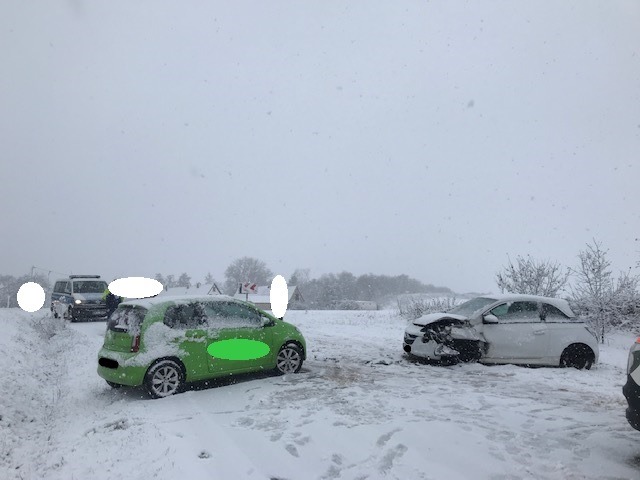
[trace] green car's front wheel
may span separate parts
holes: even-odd
[[[283,346],[278,353],[276,361],[276,371],[280,374],[298,373],[302,366],[303,358],[301,349],[295,344],[290,343]]]
[[[163,398],[175,394],[181,390],[185,381],[185,377],[181,366],[175,360],[166,359],[159,361],[151,366],[147,372],[144,379],[144,387],[152,398]]]

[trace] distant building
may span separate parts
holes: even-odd
[[[234,298],[242,300],[246,300],[255,304],[256,307],[265,310],[271,310],[270,295],[270,286],[257,286],[257,293],[253,294],[248,294],[239,293],[239,288],[234,295]],[[300,291],[297,286],[288,285],[288,306],[296,303],[300,304],[304,302],[304,299]]]
[[[220,295],[223,293],[221,291],[215,283],[211,284],[202,284],[198,283],[190,287],[167,287],[159,294],[160,296],[187,295]]]

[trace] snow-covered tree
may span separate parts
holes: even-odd
[[[186,273],[182,273],[176,282],[178,287],[182,287],[189,288],[191,285],[191,277]]]
[[[631,274],[631,269],[625,272],[621,272],[616,282],[612,297],[612,301],[615,317],[611,320],[614,325],[623,327],[632,325],[637,326],[640,324],[640,294],[639,290],[640,282],[640,276]]]
[[[210,285],[215,283],[215,279],[214,278],[210,272],[208,272],[204,280],[205,284]]]
[[[17,277],[10,275],[0,275],[0,308],[9,307],[11,308],[19,306],[17,300],[17,292],[24,283],[31,282],[39,283],[47,293],[51,287],[46,275],[39,274],[30,274]]]
[[[570,272],[568,269],[564,269],[559,263],[548,260],[541,261],[534,259],[528,255],[525,257],[517,256],[515,266],[510,259],[505,267],[501,271],[496,274],[496,282],[501,292],[537,295],[552,297],[556,296],[565,288]]]
[[[310,282],[310,268],[297,268],[293,273],[290,278],[288,284],[298,286],[302,286]]]
[[[586,249],[578,253],[579,263],[572,271],[576,279],[572,289],[572,306],[576,312],[585,318],[595,329],[600,341],[604,343],[604,338],[611,326],[611,320],[614,315],[615,310],[613,306],[614,292],[614,285],[609,261],[607,257],[608,250],[603,249],[602,244],[593,239],[593,244],[587,244]]]
[[[156,273],[154,278],[163,285],[163,288],[166,288],[166,281],[162,274],[158,273]]]
[[[232,262],[225,271],[225,279],[224,289],[226,294],[232,294],[237,290],[238,284],[245,282],[252,282],[261,285],[268,285],[274,276],[271,270],[267,267],[265,262],[251,257],[242,257]]]

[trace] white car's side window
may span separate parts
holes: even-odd
[[[566,321],[570,318],[553,305],[547,304],[542,304],[542,310],[543,318],[548,322],[555,322]]]
[[[537,303],[533,302],[521,301],[519,302],[508,302],[500,305],[492,309],[490,313],[494,315],[499,319],[500,323],[521,323],[540,322],[540,318]]]

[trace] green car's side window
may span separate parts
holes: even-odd
[[[257,327],[261,326],[261,319],[258,312],[240,304],[229,302],[211,302],[205,306],[206,315],[210,326],[214,328],[219,327],[231,328],[248,327]]]
[[[257,327],[261,325],[261,320],[259,314],[255,311],[243,305],[232,303],[223,304],[223,309],[229,320],[236,322],[241,326],[253,327]]]
[[[175,329],[195,329],[204,327],[207,322],[207,317],[204,306],[199,302],[191,302],[193,303],[176,305],[167,308],[164,317],[164,324]]]
[[[219,308],[220,302],[209,302],[203,304],[204,308],[204,313],[207,319],[207,324],[211,327],[215,328],[216,326],[221,324],[225,317],[224,316],[223,311]]]

